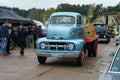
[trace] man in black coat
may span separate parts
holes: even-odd
[[[23,57],[24,53],[24,50],[26,46],[26,42],[27,32],[23,25],[20,25],[18,31],[18,37],[20,50],[20,53]]]
[[[39,26],[33,25],[31,29],[33,37],[34,45],[34,50],[36,47],[36,41],[37,39],[42,37],[42,31],[41,26]]]

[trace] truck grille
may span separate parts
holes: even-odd
[[[52,50],[66,50],[67,48],[67,44],[64,42],[49,42],[47,46],[47,49]]]

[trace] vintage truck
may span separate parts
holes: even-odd
[[[97,35],[95,35],[91,37],[85,38],[84,36],[84,32],[83,30],[84,26],[82,26],[82,19],[81,14],[74,12],[55,12],[50,16],[48,25],[47,29],[47,33],[45,38],[41,38],[37,40],[36,44],[37,44],[36,50],[38,62],[41,64],[44,64],[46,61],[47,57],[51,57],[66,58],[72,58],[76,59],[76,64],[81,66],[82,65],[83,65],[85,54],[89,54],[87,55],[90,56],[96,57],[98,49],[98,45],[97,40],[99,36]]]
[[[107,43],[111,42],[110,41],[110,37],[108,33],[108,24],[98,23],[96,24],[94,24],[94,25],[96,29],[96,31],[99,36],[98,42],[99,41],[100,42],[101,41],[105,41]]]

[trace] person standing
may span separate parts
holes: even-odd
[[[26,42],[27,32],[23,25],[20,25],[18,31],[18,41],[19,39],[18,43],[20,48],[20,53],[22,57],[24,54],[24,50],[26,46]]]
[[[27,33],[28,31],[28,35],[27,40],[26,40],[28,45],[27,46],[31,47],[32,39],[32,33],[31,26],[29,26],[27,30],[28,30]]]
[[[0,27],[1,33],[1,37],[2,41],[1,44],[0,55],[3,56],[8,54],[6,50],[8,40],[9,36],[9,30],[8,32],[7,26],[8,22],[6,22]]]
[[[10,49],[10,39],[14,36],[12,27],[12,23],[8,23],[7,26],[9,32],[9,36],[7,44],[6,50],[8,54],[11,54],[10,51],[9,47]]]
[[[32,30],[33,39],[34,43],[34,50],[36,47],[36,40],[41,37],[42,37],[42,35],[41,26],[38,26],[38,27],[34,25],[33,25],[31,30]]]
[[[32,28],[31,27],[33,37],[34,49],[36,48],[36,44],[37,36],[37,29],[35,25],[33,25]]]

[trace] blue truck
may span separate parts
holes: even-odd
[[[54,12],[56,13],[52,13],[49,19],[49,21],[46,33],[46,37],[38,39],[36,43],[37,45],[36,50],[38,62],[41,64],[44,64],[46,61],[47,57],[51,57],[64,58],[75,58],[76,60],[76,64],[81,66],[82,65],[83,65],[85,54],[89,54],[87,55],[90,56],[96,57],[98,48],[97,39],[98,39],[98,35],[96,35],[90,38],[84,38],[84,32],[83,30],[84,26],[82,26],[82,18],[80,13],[72,12]]]

